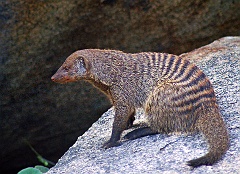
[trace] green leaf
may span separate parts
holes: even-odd
[[[48,161],[45,159],[40,155],[37,156],[37,157],[40,162],[46,166],[48,166]]]
[[[42,174],[42,172],[41,171],[37,169],[32,167],[27,167],[29,168],[26,168],[22,170],[19,172],[17,173],[20,174]]]
[[[35,166],[35,168],[39,170],[43,173],[46,173],[49,169],[49,168],[39,165]]]

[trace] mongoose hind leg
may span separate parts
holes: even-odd
[[[183,119],[184,121],[185,116],[179,115],[178,111],[177,113],[177,108],[175,107],[173,102],[169,101],[170,99],[176,92],[177,91],[175,86],[171,84],[160,84],[160,85],[156,87],[152,93],[148,98],[144,107],[146,117],[148,125],[150,126],[153,131],[160,133],[168,133],[176,131],[181,131],[183,126],[182,121]]]
[[[213,104],[202,109],[200,116],[197,122],[196,126],[199,131],[203,133],[208,142],[209,146],[209,152],[205,155],[199,158],[191,160],[187,162],[188,165],[194,167],[198,167],[202,165],[212,165],[222,158],[223,155],[225,154],[229,147],[229,138],[228,133],[223,120],[220,114],[218,109]]]
[[[169,84],[155,88],[152,94],[148,99],[146,103],[145,110],[148,122],[152,130],[159,132],[176,132],[174,131],[187,132],[198,131],[203,133],[208,142],[209,146],[209,150],[207,154],[199,158],[188,161],[188,165],[193,167],[197,167],[203,165],[211,165],[215,163],[220,160],[227,150],[229,146],[229,142],[228,133],[222,117],[217,106],[216,102],[210,98],[202,98],[205,100],[200,104],[201,99],[197,100],[200,103],[191,103],[189,104],[183,100],[181,105],[178,106],[178,103],[173,101],[171,102],[168,101],[175,97],[184,92],[181,88],[177,88],[177,85],[173,85]]]
[[[124,139],[132,140],[135,139],[146,136],[151,135],[157,134],[158,133],[154,131],[149,127],[141,127],[143,128],[138,128],[128,133],[124,136]]]

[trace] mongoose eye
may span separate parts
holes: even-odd
[[[83,59],[83,57],[79,57],[78,60],[81,65],[81,66],[85,67],[84,57]]]
[[[81,68],[83,68],[81,67],[86,68],[86,65],[83,57],[78,57],[77,61],[76,59],[76,63],[80,69]]]
[[[69,67],[66,66],[62,68],[65,70],[66,71],[70,70],[69,69]]]

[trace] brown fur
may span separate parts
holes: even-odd
[[[88,81],[105,93],[112,102],[115,107],[115,115],[112,132],[111,139],[103,145],[107,148],[118,145],[121,133],[130,125],[132,125],[135,108],[141,107],[144,108],[149,127],[152,132],[165,133],[178,131],[183,132],[202,132],[205,136],[209,144],[209,152],[203,157],[189,161],[188,165],[195,167],[202,165],[211,165],[216,162],[224,155],[228,148],[229,144],[228,133],[221,115],[218,108],[214,91],[210,82],[201,70],[186,60],[171,54],[146,52],[148,53],[128,54],[120,51],[108,50],[89,49],[77,51],[69,56],[53,77],[52,80],[56,82],[63,83],[77,81],[82,79]]]

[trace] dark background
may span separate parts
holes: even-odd
[[[84,82],[62,85],[51,82],[50,78],[64,61],[68,55],[79,49],[90,48],[118,49],[127,52],[154,51],[178,54],[189,51],[209,43],[224,36],[240,35],[240,0],[197,0],[193,1],[177,0],[63,0],[0,0],[0,88],[0,173],[15,173],[23,168],[40,164],[36,157],[27,144],[31,144],[40,154],[49,160],[56,162],[71,145],[76,141],[77,137],[84,133],[110,106],[107,98],[89,84]]]

